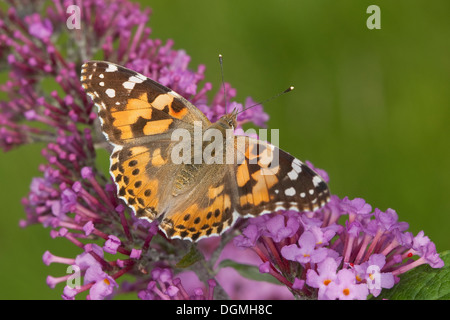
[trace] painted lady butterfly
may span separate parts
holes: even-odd
[[[202,238],[220,234],[229,228],[241,217],[252,217],[283,209],[293,209],[299,211],[314,211],[329,201],[329,190],[322,178],[298,159],[268,143],[245,136],[228,135],[220,141],[224,150],[233,150],[240,160],[225,164],[200,162],[175,164],[171,156],[178,142],[171,139],[176,129],[183,129],[193,135],[199,123],[205,132],[213,127],[221,132],[232,131],[236,125],[236,111],[225,115],[215,123],[211,123],[201,111],[174,91],[138,73],[112,63],[100,61],[89,61],[82,66],[81,77],[82,86],[97,105],[103,132],[114,148],[111,155],[110,172],[117,186],[118,194],[133,210],[137,217],[150,220],[160,219],[159,228],[170,238],[178,238],[196,241]],[[199,147],[204,151],[208,144],[204,144]],[[274,154],[278,155],[276,164]]]

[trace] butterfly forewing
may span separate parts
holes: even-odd
[[[98,107],[100,119],[102,123],[102,129],[109,141],[117,145],[132,144],[137,144],[153,140],[170,139],[170,133],[177,128],[190,128],[195,121],[201,121],[206,125],[210,124],[205,116],[185,99],[168,88],[136,72],[109,62],[91,61],[82,65],[81,78],[82,86]]]
[[[235,200],[237,212],[244,216],[254,216],[282,209],[294,209],[298,211],[314,211],[321,207],[329,201],[329,191],[327,185],[320,176],[299,160],[280,149],[266,142],[260,141],[249,137],[237,136],[237,140],[243,139],[245,143],[240,143],[237,152],[246,155],[235,167],[235,173],[237,185],[237,196]]]

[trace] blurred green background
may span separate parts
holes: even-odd
[[[280,129],[280,146],[302,160],[309,160],[329,173],[331,191],[339,196],[362,197],[374,207],[396,209],[401,221],[407,221],[414,235],[422,229],[435,242],[439,252],[450,248],[450,172],[449,168],[450,108],[450,2],[446,0],[424,1],[300,0],[254,1],[161,0],[140,2],[154,9],[150,22],[154,37],[175,40],[175,49],[184,49],[192,57],[191,68],[195,70],[198,64],[206,64],[206,80],[212,82],[216,89],[220,84],[220,71],[217,56],[223,54],[225,79],[238,91],[237,101],[243,102],[247,95],[262,101],[292,85],[297,89],[263,106],[270,116],[269,127]],[[37,167],[44,160],[40,155],[40,146],[26,146],[0,156],[0,201],[2,205],[2,221],[0,225],[0,299],[59,299],[63,286],[50,290],[45,283],[46,275],[65,276],[65,266],[46,266],[40,261],[46,249],[57,255],[72,257],[80,252],[64,239],[50,240],[49,230],[39,226],[20,229],[17,222],[25,216],[19,200],[28,193],[31,177],[39,175]],[[366,27],[367,7],[376,3],[381,9],[381,30],[370,30]]]

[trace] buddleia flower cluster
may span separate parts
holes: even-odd
[[[201,65],[194,70],[189,67],[190,58],[185,51],[174,49],[174,42],[152,38],[148,23],[151,11],[125,0],[41,1],[7,1],[10,5],[0,12],[0,65],[9,77],[0,87],[8,98],[0,103],[0,147],[4,152],[33,143],[43,143],[40,175],[31,180],[29,193],[22,200],[25,216],[19,223],[21,227],[40,225],[48,229],[51,238],[64,238],[79,251],[75,257],[66,257],[63,252],[43,252],[43,262],[48,265],[55,263],[67,265],[69,274],[47,276],[48,287],[60,290],[62,298],[109,299],[124,293],[134,293],[139,299],[259,299],[304,297],[323,299],[366,299],[370,294],[377,296],[381,290],[390,288],[399,280],[398,275],[418,265],[426,263],[438,269],[443,264],[432,243],[422,232],[415,236],[407,231],[407,224],[398,222],[395,210],[373,210],[364,200],[333,197],[327,206],[314,213],[283,211],[238,222],[235,228],[220,237],[202,240],[196,245],[180,240],[168,240],[158,229],[157,223],[136,218],[132,212],[117,196],[116,187],[108,173],[97,165],[98,149],[110,148],[100,131],[98,117],[93,104],[82,88],[79,80],[81,65],[86,61],[99,58],[128,67],[171,88],[192,102],[213,122],[225,113],[225,106],[240,110],[255,103],[250,97],[243,104],[233,101],[237,91],[227,83],[208,99],[213,84],[204,81],[205,66]],[[259,272],[272,276],[279,284],[244,279],[237,271],[223,263],[231,259],[259,267]],[[241,133],[244,122],[264,127],[269,117],[260,105],[240,113],[237,131]],[[325,171],[317,170],[325,179]],[[378,286],[370,285],[379,280]]]

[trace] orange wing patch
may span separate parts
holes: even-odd
[[[140,116],[141,117],[148,120],[151,119],[151,115],[152,115],[151,109],[133,109],[135,110],[131,110],[117,111],[112,113],[114,120],[113,125],[116,127],[120,127],[136,123],[136,122]]]
[[[151,179],[145,172],[147,166],[151,161],[151,150],[145,147],[133,147],[135,148],[126,149],[118,153],[114,153],[111,157],[111,174],[115,177],[115,181],[118,189],[118,195],[130,206],[131,206],[138,217],[145,217],[150,220],[155,220],[158,210],[158,195],[159,181],[156,179]],[[121,159],[122,157],[126,160]]]
[[[237,182],[239,187],[243,187],[245,184],[249,182],[250,178],[249,172],[248,169],[247,161],[244,160],[244,162],[238,166],[236,175],[237,179]]]
[[[187,115],[188,111],[188,110],[183,104],[182,106],[180,102],[179,104],[172,103],[169,109],[169,115],[173,117],[178,119],[182,119]]]
[[[220,186],[216,188],[211,186],[208,191],[208,197],[211,199],[215,199],[221,192],[222,194],[223,188],[224,190],[224,185],[220,185]]]
[[[252,139],[245,138],[245,144],[241,142],[241,146],[237,151],[243,153],[244,157],[241,164],[237,165],[236,170],[236,180],[239,191],[239,195],[236,199],[242,215],[248,214],[257,215],[267,207],[273,206],[273,201],[275,197],[273,188],[280,182],[278,174],[280,169],[276,156],[274,147],[264,142]]]
[[[167,163],[168,161],[168,159],[164,159],[161,155],[161,150],[162,149],[158,148],[153,151],[152,158],[151,162],[153,166],[158,167],[159,167]]]
[[[173,119],[166,119],[162,120],[158,120],[147,122],[143,128],[143,133],[146,135],[154,135],[163,133],[168,131],[169,127],[173,122]]]
[[[253,187],[252,191],[254,202],[252,203],[256,206],[257,206],[263,203],[268,203],[269,201],[269,192],[268,187],[265,180],[265,177],[261,175],[261,170],[258,171],[252,174],[252,180],[256,182]]]
[[[196,241],[204,237],[215,235],[219,235],[234,223],[234,218],[232,212],[232,205],[230,195],[224,192],[224,185],[216,187],[210,187],[208,193],[208,197],[203,199],[204,203],[209,202],[208,206],[203,207],[196,203],[194,203],[186,208],[183,208],[163,219],[160,225],[160,227],[169,238],[190,239],[188,240]]]
[[[188,113],[188,109],[181,101],[170,94],[161,94],[154,99],[151,103],[152,107],[162,111],[163,110],[167,110],[167,113],[172,117],[178,119],[183,119]]]
[[[126,106],[126,110],[146,109],[150,109],[152,107],[151,106],[148,102],[148,100],[147,93],[143,92],[137,99],[133,98],[130,98]]]

